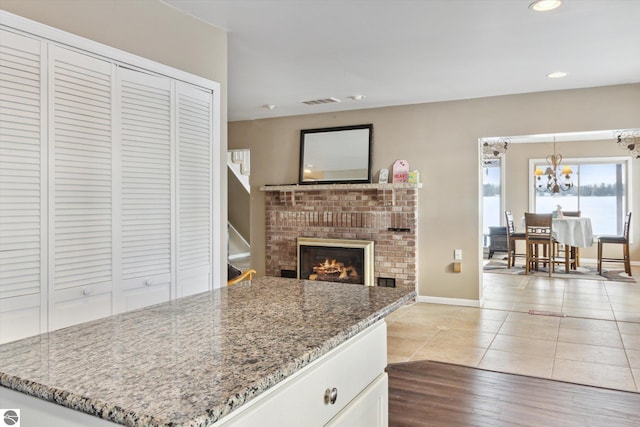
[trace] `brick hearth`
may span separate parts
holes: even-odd
[[[375,263],[374,274],[376,284],[379,277],[396,279],[396,286],[415,287],[417,274],[417,221],[419,184],[332,184],[334,185],[274,186],[261,187],[265,191],[266,219],[266,275],[281,276],[281,270],[296,270],[297,264],[296,237],[369,240],[374,241]]]

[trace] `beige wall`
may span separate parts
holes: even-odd
[[[479,200],[480,170],[478,138],[484,137],[582,131],[640,127],[640,84],[574,90],[547,92],[322,114],[229,123],[229,146],[234,149],[249,148],[253,159],[261,159],[252,163],[252,199],[251,208],[252,262],[259,271],[264,272],[264,194],[258,190],[262,185],[296,183],[298,178],[299,148],[299,130],[307,128],[374,123],[373,167],[375,172],[384,167],[389,168],[396,159],[407,159],[411,169],[420,170],[423,187],[419,193],[419,251],[418,291],[421,296],[475,300],[479,298],[481,255]],[[463,267],[461,273],[453,273],[450,269],[454,249],[463,249]],[[634,259],[640,259],[638,250],[634,248]],[[640,187],[634,186],[636,194]]]

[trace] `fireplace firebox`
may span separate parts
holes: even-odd
[[[374,286],[373,248],[374,242],[370,241],[341,239],[331,239],[309,238],[299,237],[297,241],[298,269],[298,278],[312,280],[336,282]]]

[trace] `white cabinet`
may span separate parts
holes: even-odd
[[[214,426],[234,427],[253,426],[315,426],[328,425],[357,427],[386,426],[388,422],[388,392],[386,368],[386,323],[381,321],[340,346],[277,385],[265,393],[219,421]],[[331,392],[335,392],[335,400],[332,404],[330,397]]]
[[[219,141],[217,97],[212,93],[217,84],[98,44],[96,50],[124,58],[124,62],[91,52],[92,42],[32,23],[29,30],[46,33],[63,40],[62,44],[20,30],[24,20],[13,21],[10,15],[0,10],[3,20],[0,36],[0,342],[7,341],[212,289],[214,250],[226,236],[214,234],[214,203],[223,187],[214,176]],[[186,82],[204,83],[204,88]],[[75,50],[74,41],[83,46]],[[134,64],[151,67],[150,71]]]
[[[180,297],[209,290],[211,286],[212,224],[213,209],[212,204],[212,162],[213,148],[210,142],[213,129],[212,124],[212,101],[211,94],[189,85],[176,83],[177,105],[177,226],[177,276],[178,286],[177,295]]]
[[[53,293],[54,302],[49,314],[51,330],[111,314],[111,295],[113,284],[113,164],[112,156],[113,96],[112,76],[115,68],[112,63],[53,45],[49,48],[49,147],[50,153],[49,214],[49,288]]]
[[[170,79],[123,68],[119,68],[117,73],[118,99],[120,119],[120,126],[117,130],[115,153],[119,161],[119,213],[121,232],[117,233],[116,240],[119,244],[120,276],[116,311],[120,312],[170,300],[172,293],[172,223],[173,212],[172,195],[173,170],[172,165],[173,117],[172,106],[172,83]]]
[[[42,305],[41,300],[46,298],[46,274],[47,250],[46,242],[47,212],[46,196],[47,186],[47,169],[45,119],[41,113],[45,110],[43,89],[46,85],[41,52],[45,45],[39,40],[0,29],[0,343],[46,331],[46,304]]]

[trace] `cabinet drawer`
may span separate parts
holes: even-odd
[[[41,297],[39,293],[34,294],[0,299],[0,326],[0,343],[8,342],[41,333],[41,306],[40,308]]]
[[[354,399],[383,373],[386,365],[386,322],[379,322],[367,330],[343,344],[246,405],[218,422],[216,426],[287,426],[322,425],[328,422],[351,403]],[[325,391],[336,388],[337,396],[334,404],[325,403]]]
[[[82,286],[55,291],[54,296],[54,302],[51,314],[50,330],[53,330],[80,323],[89,321],[112,315],[112,295],[111,291],[112,285],[110,281],[104,283]]]
[[[178,275],[177,290],[177,297],[179,298],[207,291],[210,289],[210,270],[209,266],[202,266],[179,271]]]
[[[327,424],[328,427],[352,427],[356,426],[371,427],[388,427],[388,375],[384,373],[364,390],[360,395]]]
[[[124,312],[168,301],[171,299],[171,279],[170,274],[163,274],[146,277],[124,280],[122,282],[123,295],[124,299],[123,303],[119,304],[118,311]]]

